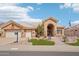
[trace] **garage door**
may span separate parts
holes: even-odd
[[[16,36],[15,32],[6,32],[6,38],[16,38]],[[20,39],[21,35],[21,32],[18,32],[18,36]]]
[[[31,32],[26,32],[26,38],[27,38],[31,39]]]

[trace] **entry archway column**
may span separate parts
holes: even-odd
[[[54,24],[53,27],[55,28],[52,29],[53,31],[52,30],[53,36],[56,36],[57,32],[57,28]],[[44,34],[47,38],[48,35],[47,34],[47,26],[49,25],[45,25],[44,28]]]
[[[54,36],[58,35],[57,34],[57,28],[58,27],[54,26]]]
[[[44,26],[44,36],[48,37],[47,36],[47,26]]]

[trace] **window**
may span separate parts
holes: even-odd
[[[58,29],[57,32],[57,34],[62,34],[62,30],[60,29]]]
[[[77,31],[76,29],[75,31]]]

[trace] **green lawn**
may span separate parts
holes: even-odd
[[[78,46],[79,46],[79,39],[77,39],[77,42],[73,43],[68,43],[69,45]]]
[[[37,39],[39,40],[35,39],[31,39],[31,40],[28,41],[33,43],[31,44],[34,45],[54,45],[56,43],[54,41],[50,41],[46,39]]]

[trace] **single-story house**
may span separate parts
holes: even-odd
[[[36,35],[36,31],[35,31],[37,27],[37,26],[42,24],[44,28],[44,36],[48,37],[46,36],[50,35],[54,37],[55,36],[63,36],[64,34],[64,26],[61,26],[56,23],[58,22],[55,18],[51,17],[41,22],[16,22],[12,20],[11,20],[0,25],[0,37],[16,37],[15,33],[18,32],[18,36],[21,37],[25,37],[29,38],[37,36]]]

